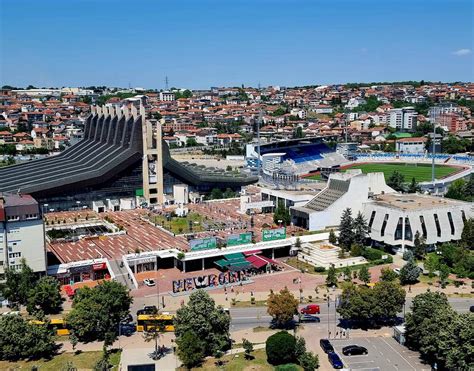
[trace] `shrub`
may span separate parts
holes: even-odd
[[[326,271],[326,268],[324,267],[318,266],[317,265],[314,269],[315,272],[322,273]]]
[[[403,254],[403,260],[408,261],[414,258],[414,254],[413,253],[411,250],[405,250],[405,252]]]
[[[315,355],[311,352],[306,352],[298,358],[298,361],[300,365],[303,369],[305,371],[313,371],[319,367],[319,359],[317,355]]]
[[[275,368],[275,371],[298,371],[299,369],[297,365],[292,363],[287,364],[281,365],[280,365]]]
[[[372,261],[382,259],[382,255],[385,253],[383,251],[371,248],[366,248],[363,253],[363,257],[370,261]]]
[[[355,244],[351,246],[351,248],[350,255],[354,257],[360,256],[363,255],[364,249],[363,245]]]
[[[285,331],[281,331],[269,337],[266,342],[266,353],[268,362],[273,365],[280,365],[290,363],[295,360],[295,350],[296,340],[294,336]]]

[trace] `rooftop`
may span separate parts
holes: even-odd
[[[374,199],[374,203],[380,206],[412,211],[419,210],[423,210],[435,208],[458,206],[467,204],[464,202],[447,198],[415,194],[383,194],[385,195],[380,195]]]

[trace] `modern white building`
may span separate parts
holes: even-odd
[[[393,193],[380,195],[364,203],[363,212],[369,224],[371,239],[387,245],[390,245],[402,251],[408,246],[414,246],[414,237],[417,231],[424,237],[428,245],[460,239],[465,221],[470,218],[474,217],[474,207],[471,203],[445,198],[415,194],[403,194]]]
[[[46,256],[43,220],[38,203],[29,195],[11,194],[0,194],[0,281],[3,279],[6,268],[19,269],[21,266],[21,260],[24,258],[33,271],[40,273],[46,272]]]
[[[294,225],[302,227],[311,231],[322,230],[339,225],[341,216],[344,209],[351,208],[353,215],[363,210],[363,206],[372,196],[390,193],[396,193],[393,189],[386,185],[383,173],[375,173],[363,174],[361,170],[357,169],[355,170],[350,170],[344,173],[335,173],[330,175],[327,186],[308,202],[302,206],[295,206],[290,208],[291,217]]]
[[[416,137],[414,138],[402,138],[396,141],[396,151],[400,153],[424,153],[425,151],[425,147],[427,140],[427,138],[423,137]]]
[[[389,114],[388,122],[389,126],[399,131],[403,131],[410,132],[416,130],[417,121],[417,117],[418,113],[414,109],[413,107],[405,107],[404,108],[390,109]]]
[[[159,97],[160,101],[174,101],[175,99],[175,94],[173,92],[165,91],[159,93]]]
[[[353,97],[355,98],[350,98],[348,102],[345,107],[345,108],[349,109],[353,109],[356,108],[361,105],[366,104],[366,100],[360,97]]]

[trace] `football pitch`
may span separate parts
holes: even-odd
[[[352,169],[361,169],[364,173],[379,172],[383,172],[385,176],[387,180],[392,174],[396,170],[405,176],[405,182],[410,182],[414,176],[417,182],[431,181],[431,164],[394,163],[367,163],[365,164],[359,164],[351,165],[343,170]],[[435,177],[438,179],[448,176],[460,170],[457,168],[445,165],[435,165]]]

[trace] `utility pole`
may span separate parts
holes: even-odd
[[[432,148],[432,176],[433,190],[434,192],[435,180],[435,158],[436,130],[436,112],[435,112],[433,117],[435,118],[433,121],[433,129]]]
[[[168,86],[169,82],[168,77],[167,75],[165,78],[165,91],[168,91],[169,87]]]
[[[258,159],[257,164],[258,174],[259,178],[261,174],[261,151],[260,146],[261,148],[260,137],[260,127],[261,123],[263,120],[263,112],[260,108],[259,116],[257,120],[257,134],[258,154]]]

